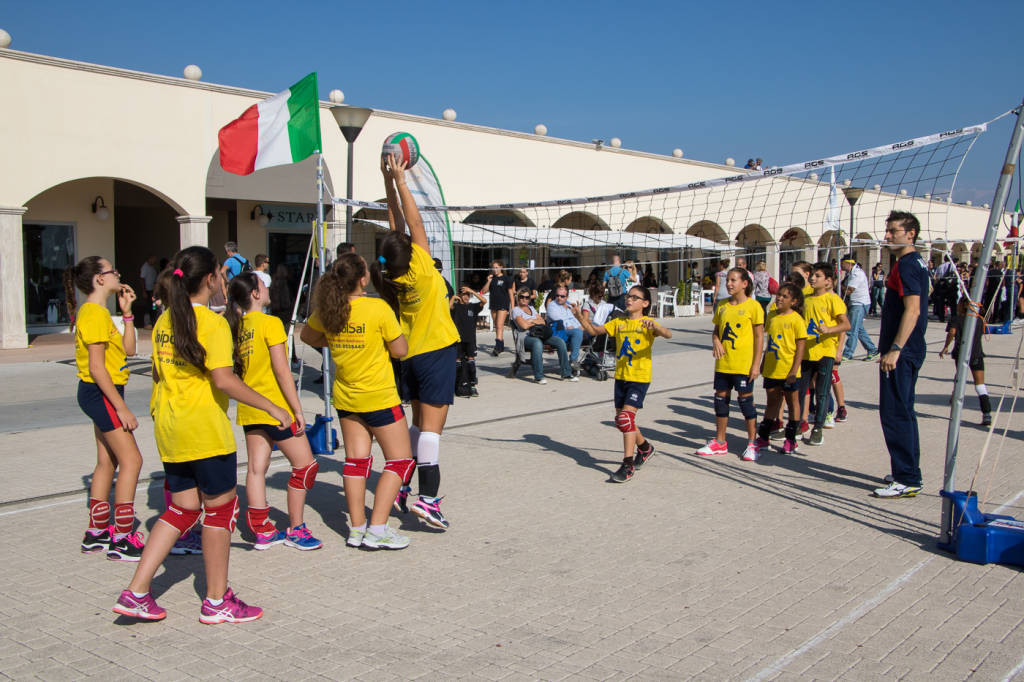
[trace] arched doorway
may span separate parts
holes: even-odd
[[[807,250],[814,246],[812,241],[805,230],[799,227],[791,227],[780,237],[779,275],[783,277],[791,271],[793,263],[802,260],[807,260]]]
[[[610,262],[612,254],[617,253],[625,260],[636,257],[635,252],[631,253],[626,250],[620,251],[613,247],[592,246],[579,249],[548,247],[546,261],[548,268],[546,276],[540,277],[539,281],[556,279],[560,270],[567,270],[572,276],[575,283],[585,282],[588,276]],[[551,227],[555,229],[581,231],[607,231],[611,228],[604,220],[595,214],[585,211],[574,211],[558,218]]]
[[[535,268],[541,252],[539,248],[520,238],[523,243],[519,244],[497,246],[477,244],[469,245],[459,245],[456,249],[456,281],[467,281],[471,287],[478,290],[484,281],[491,263],[496,260],[502,262],[505,268],[513,269],[521,267],[526,267],[531,270]],[[534,223],[520,211],[511,209],[476,210],[459,222],[470,225],[487,226],[494,226],[497,232],[516,237],[516,227],[535,227]]]
[[[722,258],[719,252],[706,251],[702,249],[689,249],[687,257],[687,272],[688,278],[692,278],[695,273],[699,279],[708,276],[713,277],[718,268],[718,263]],[[685,234],[698,237],[722,244],[728,244],[729,240],[725,230],[716,222],[709,220],[702,220],[695,223],[688,228]]]
[[[825,262],[838,261],[843,254],[846,248],[846,242],[841,232],[837,230],[830,230],[823,233],[818,242],[818,251],[817,260]]]
[[[746,258],[748,270],[753,271],[758,262],[766,261],[768,247],[774,243],[771,234],[762,226],[758,224],[748,224],[737,234],[736,243],[738,250],[736,256],[742,256]]]
[[[655,280],[657,285],[664,285],[682,280],[682,263],[684,256],[682,249],[666,249],[649,249],[637,250],[635,259],[644,279],[648,280],[648,272]],[[671,234],[672,230],[665,221],[653,216],[644,216],[634,220],[625,228],[626,232],[649,234]]]

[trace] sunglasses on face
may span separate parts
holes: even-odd
[[[643,300],[643,296],[633,295],[629,295],[625,296],[626,300]]]
[[[554,295],[554,298],[567,298],[567,295],[565,294],[558,294]]]
[[[112,270],[103,271],[97,274],[101,275],[111,274],[118,275],[119,277],[119,272],[115,269],[110,269]]]

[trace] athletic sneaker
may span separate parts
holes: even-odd
[[[282,544],[286,538],[286,532],[276,530],[265,533],[256,533],[256,541],[254,547],[257,550],[265,550],[275,545]]]
[[[987,427],[992,425],[992,418],[991,413],[983,413],[982,417],[981,426]]]
[[[534,380],[536,384],[544,385],[548,384],[546,378],[541,377],[543,378],[538,378]]]
[[[794,439],[786,439],[783,444],[782,451],[783,454],[792,454],[797,452],[797,441]]]
[[[821,426],[816,425],[811,431],[809,435],[804,438],[804,443],[815,446],[819,446],[823,444],[823,432]]]
[[[750,441],[741,458],[745,461],[757,461],[760,452],[760,448],[755,441]]]
[[[126,616],[150,621],[163,620],[166,616],[166,610],[158,605],[149,591],[142,597],[137,597],[129,590],[123,590],[113,608],[113,612]]]
[[[836,420],[834,412],[828,412],[825,416],[823,424],[823,428],[827,429],[831,429],[835,428]]]
[[[868,353],[862,360],[868,362],[878,359],[880,355],[879,351],[877,350]]]
[[[912,497],[917,495],[921,490],[921,486],[909,486],[893,481],[883,488],[878,488],[873,491],[874,496],[880,498],[891,498]]]
[[[111,537],[108,529],[102,529],[98,531],[87,529],[81,544],[81,552],[86,553],[104,551],[109,548],[111,541]]]
[[[322,547],[323,543],[318,539],[312,536],[311,532],[307,528],[305,523],[304,523],[285,533],[284,545],[305,551],[318,549]]]
[[[388,526],[382,535],[378,535],[369,530],[366,531],[365,536],[362,541],[362,546],[374,549],[392,549],[396,550],[405,548],[410,544],[410,539],[406,536],[398,534],[395,530]]]
[[[471,397],[479,397],[479,393],[477,388],[475,385],[471,386]]]
[[[836,408],[835,417],[835,421],[839,423],[845,423],[848,419],[848,415],[847,410],[845,406],[840,406]]]
[[[441,498],[437,498],[433,502],[429,502],[421,495],[419,499],[410,506],[411,511],[425,521],[428,525],[445,530],[449,528],[449,523],[444,517],[440,510],[439,505]]]
[[[120,561],[137,562],[140,560],[144,546],[143,536],[141,532],[135,532],[126,535],[119,540],[114,539],[112,533],[110,546],[106,554],[107,560]]]
[[[727,444],[713,439],[705,446],[696,451],[696,454],[702,456],[708,456],[728,454]]]
[[[566,381],[574,382],[578,382],[579,380],[577,376],[575,375],[568,375],[570,376],[565,376],[561,377],[561,380]]]
[[[769,435],[769,440],[783,440],[785,437],[785,429],[782,420],[776,420]]]
[[[411,486],[402,485],[393,504],[395,510],[401,513],[405,514],[409,512],[407,501],[409,495],[411,491]]]
[[[367,531],[365,526],[362,528],[350,528],[348,537],[346,541],[346,546],[357,548],[361,546]]]
[[[647,461],[652,457],[655,452],[654,446],[649,441],[645,441],[648,449],[641,449],[638,445],[634,458],[634,468],[638,469]]]
[[[801,421],[799,426],[798,433],[800,435],[807,433],[810,429],[809,422],[805,421]]]
[[[620,483],[625,483],[632,479],[635,475],[635,464],[623,462],[617,470],[612,474],[611,479],[613,482]]]
[[[237,623],[253,621],[263,616],[262,608],[247,605],[234,594],[232,589],[228,588],[221,603],[215,607],[208,599],[204,599],[201,607],[200,622],[206,624]]]
[[[201,533],[190,530],[184,533],[176,542],[169,552],[173,555],[195,555],[202,554]]]
[[[753,441],[759,450],[766,449],[770,448],[770,440],[765,439],[758,437]]]

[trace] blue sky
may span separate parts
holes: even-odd
[[[0,26],[13,36],[13,49],[175,76],[190,62],[202,67],[204,81],[271,91],[281,91],[310,71],[318,71],[322,99],[334,87],[345,91],[346,103],[436,117],[448,106],[457,110],[460,121],[524,131],[544,122],[552,136],[578,140],[622,138],[623,147],[668,154],[677,146],[690,158],[720,162],[731,155],[739,164],[756,155],[779,165],[986,121],[1020,103],[1024,90],[1019,53],[1024,2],[1008,0],[830,3],[790,2],[510,2],[271,2],[83,3],[58,0],[44,3],[0,0]],[[1008,117],[991,128],[975,146],[961,174],[956,199],[990,203],[1012,128]]]

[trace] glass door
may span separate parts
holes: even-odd
[[[26,223],[23,228],[24,268],[26,305],[26,326],[31,327],[59,327],[68,325],[70,321],[66,305],[66,296],[63,284],[63,271],[74,264],[75,252],[74,225],[54,223],[48,224]]]

